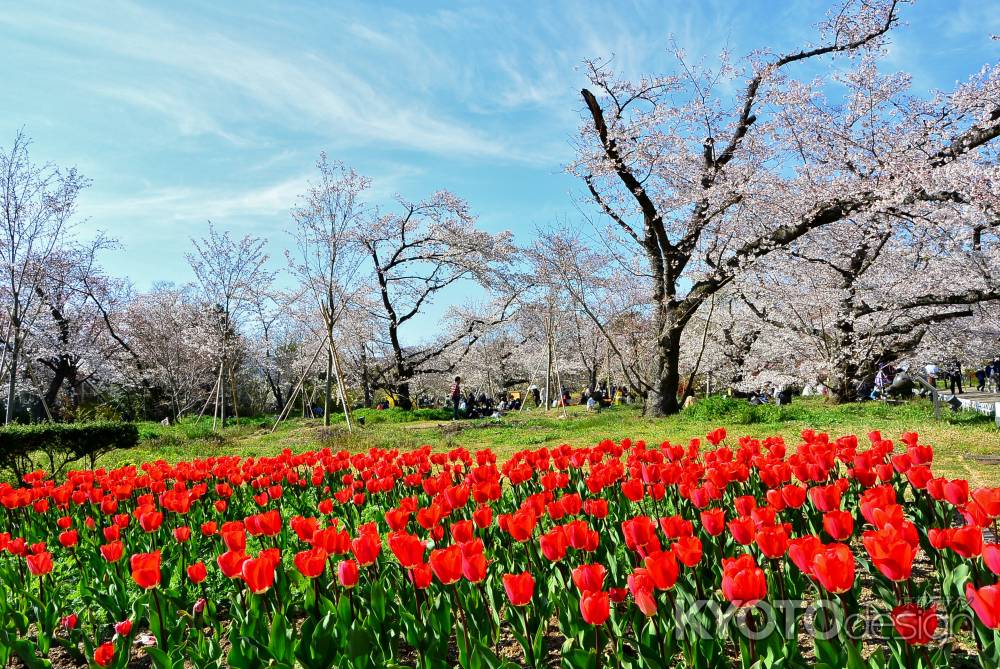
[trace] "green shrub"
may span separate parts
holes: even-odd
[[[811,415],[810,409],[802,403],[793,400],[792,404],[779,406],[773,403],[752,405],[745,399],[718,395],[702,399],[682,412],[683,416],[696,420],[716,422],[720,425],[736,425],[769,424],[798,420],[808,420]]]
[[[389,423],[403,423],[419,421],[443,421],[452,419],[452,410],[444,408],[423,408],[407,410],[395,407],[384,410],[368,409],[359,409],[352,412],[355,420],[363,418],[366,424]],[[340,422],[344,420],[343,413],[331,414],[331,422]]]
[[[682,415],[693,419],[705,421],[714,421],[731,420],[735,417],[749,416],[751,407],[747,400],[720,395],[713,395],[700,400],[682,411]]]
[[[98,456],[111,451],[135,447],[139,439],[139,431],[133,423],[104,421],[106,422],[14,424],[0,428],[0,467],[11,471],[19,478],[36,466],[39,456],[48,460],[48,472],[54,476],[62,473],[70,464],[86,458],[92,468]]]

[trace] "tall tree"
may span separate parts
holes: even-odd
[[[915,205],[941,202],[955,192],[968,194],[975,187],[979,150],[1000,135],[1000,105],[996,99],[997,69],[984,71],[949,95],[921,101],[906,96],[907,77],[897,77],[872,89],[864,69],[874,67],[888,32],[899,22],[897,0],[850,0],[836,5],[821,24],[819,43],[787,52],[755,51],[738,67],[725,59],[716,71],[690,64],[678,53],[678,73],[629,81],[614,77],[605,64],[590,62],[590,87],[581,91],[586,109],[579,157],[571,169],[582,178],[593,201],[647,263],[653,324],[651,336],[657,353],[653,386],[647,394],[646,411],[657,416],[678,411],[679,363],[682,338],[694,312],[756,260],[820,228],[860,213],[899,211]],[[823,56],[853,57],[860,65],[844,78],[835,71],[812,77]],[[810,80],[796,80],[788,75],[793,66],[811,62]],[[833,79],[848,89],[843,100],[826,101]],[[735,75],[747,81],[742,93],[733,98],[725,89]],[[896,102],[892,107],[880,102],[887,97]]]
[[[50,261],[60,250],[71,233],[70,220],[75,211],[76,198],[88,181],[73,168],[63,170],[51,164],[38,165],[32,162],[29,154],[30,138],[18,131],[11,146],[5,151],[0,147],[0,271],[7,328],[4,338],[8,375],[5,422],[9,423],[13,418],[20,361],[26,330],[41,308],[40,288],[45,284]]]
[[[331,162],[323,152],[315,165],[320,176],[302,197],[298,206],[293,211],[296,254],[287,254],[290,267],[302,283],[303,295],[319,313],[323,321],[326,350],[326,366],[324,404],[324,424],[329,426],[332,406],[332,386],[334,375],[338,378],[339,393],[346,414],[348,410],[346,391],[340,366],[335,329],[357,293],[364,284],[361,270],[365,257],[364,249],[358,239],[359,231],[365,227],[369,207],[363,199],[371,184],[370,180],[340,162]]]
[[[491,234],[478,228],[466,202],[444,190],[416,203],[399,198],[400,213],[379,214],[359,232],[378,291],[378,316],[386,331],[392,358],[382,370],[399,407],[411,408],[410,383],[419,374],[426,371],[447,372],[456,366],[456,358],[443,356],[456,345],[466,351],[484,331],[508,318],[514,297],[508,292],[485,313],[462,314],[457,325],[426,344],[404,344],[404,331],[448,287],[467,281],[486,293],[498,286],[505,286],[499,267],[511,260],[513,253],[510,233]]]
[[[235,374],[231,364],[230,351],[233,333],[238,325],[236,320],[252,302],[254,294],[271,281],[272,276],[265,268],[268,258],[264,250],[265,240],[248,235],[238,240],[233,239],[228,231],[219,234],[210,222],[208,235],[200,240],[191,239],[196,252],[187,254],[187,259],[197,279],[204,298],[215,307],[218,315],[219,357],[219,374],[216,390],[216,405],[223,429],[226,421],[226,384],[230,384],[235,409],[238,401],[235,388]]]

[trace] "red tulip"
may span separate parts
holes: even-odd
[[[506,517],[506,525],[505,529],[515,541],[522,542],[526,542],[531,538],[537,523],[537,517],[535,513],[532,509],[525,507]]]
[[[324,572],[328,555],[324,549],[320,548],[314,548],[296,553],[293,559],[294,564],[299,572],[306,578],[316,578]]]
[[[381,550],[381,539],[379,535],[367,532],[363,532],[351,542],[351,550],[358,562],[362,566],[367,566],[374,563],[377,559]]]
[[[426,563],[422,563],[410,569],[408,573],[411,581],[416,589],[425,589],[429,587],[431,583],[433,574],[430,564]]]
[[[789,541],[787,529],[782,525],[776,525],[774,526],[761,528],[756,534],[755,540],[762,553],[769,559],[777,559],[782,557],[788,549]]]
[[[599,591],[584,591],[581,597],[580,604],[580,610],[583,618],[586,623],[597,626],[604,624],[610,615],[610,599],[607,592]]]
[[[68,548],[74,547],[78,541],[78,533],[74,530],[67,530],[59,534],[58,538],[59,542],[63,547]]]
[[[722,591],[725,597],[738,607],[746,607],[753,606],[758,601],[766,596],[767,588],[766,577],[763,571],[756,564],[752,556],[747,553],[737,558],[726,558],[722,560],[723,573],[722,582]]]
[[[644,486],[642,481],[637,479],[630,479],[620,484],[620,487],[623,494],[627,499],[633,502],[638,502],[644,497],[645,491]]]
[[[673,552],[681,563],[690,568],[695,566],[700,562],[703,555],[703,546],[702,542],[699,538],[692,536],[678,538],[673,547]]]
[[[533,595],[535,583],[533,576],[530,572],[526,571],[520,574],[506,574],[501,578],[508,598],[512,606],[526,606],[531,600]]]
[[[130,635],[133,625],[132,620],[127,620],[116,623],[114,626],[115,632],[119,637],[126,637]]]
[[[836,510],[825,513],[823,519],[823,525],[824,529],[830,537],[836,541],[844,541],[852,535],[854,527],[854,519],[850,512],[839,510]]]
[[[607,500],[603,499],[588,499],[583,502],[582,508],[585,513],[592,518],[603,519],[609,514],[609,508]]]
[[[101,545],[99,550],[102,556],[107,562],[112,563],[116,562],[122,558],[124,553],[124,547],[121,541],[113,541],[107,544]]]
[[[669,551],[659,551],[650,554],[645,558],[644,565],[658,590],[670,590],[675,584],[679,574],[679,570],[674,552]]]
[[[558,526],[539,537],[539,546],[544,557],[548,560],[553,562],[561,560],[565,556],[567,549],[567,542],[565,534],[562,527]]]
[[[483,553],[479,552],[467,555],[463,552],[462,572],[465,579],[472,583],[478,583],[485,579],[487,573],[488,561]]]
[[[138,521],[140,526],[145,532],[150,533],[157,531],[163,523],[163,515],[161,512],[153,510],[149,510],[138,515]]]
[[[161,556],[159,551],[155,551],[150,553],[143,553],[133,554],[130,559],[131,572],[132,577],[135,582],[140,588],[147,589],[158,587],[161,581]]]
[[[733,505],[739,517],[746,517],[750,516],[753,510],[757,508],[757,503],[756,498],[751,495],[744,495],[733,499]]]
[[[995,574],[1000,574],[1000,544],[993,543],[995,544],[987,544],[983,547],[982,554],[983,561],[990,570]]]
[[[109,665],[113,662],[115,654],[115,649],[113,644],[109,642],[105,642],[95,649],[93,659],[94,659],[94,663],[100,667],[105,667]]]
[[[387,523],[391,531],[396,532],[403,531],[405,530],[410,518],[410,512],[397,508],[393,508],[386,512],[385,517]]]
[[[718,508],[704,510],[700,512],[700,519],[703,527],[708,534],[712,536],[718,536],[725,530],[725,510]]]
[[[191,535],[191,531],[190,527],[184,526],[174,528],[173,535],[176,541],[180,543],[186,543],[190,539]]]
[[[29,572],[33,575],[41,577],[51,572],[53,568],[52,556],[49,552],[46,551],[27,556],[26,560]]]
[[[925,609],[912,603],[896,606],[892,611],[891,616],[894,627],[899,635],[910,645],[925,645],[931,642],[938,623],[935,603]]]
[[[190,565],[185,569],[189,580],[196,585],[201,583],[207,578],[207,569],[204,562],[197,562]]]
[[[459,580],[462,575],[463,555],[460,547],[454,545],[443,549],[436,549],[431,551],[429,558],[429,562],[434,574],[441,583],[445,585],[449,585]]]
[[[473,520],[478,528],[488,528],[492,523],[493,513],[491,507],[487,506],[482,506],[473,511]]]
[[[472,520],[462,520],[453,523],[450,527],[450,532],[453,539],[456,543],[464,543],[472,540],[474,536],[474,525]]]
[[[969,496],[969,485],[967,480],[956,479],[951,480],[944,484],[943,493],[946,500],[954,506],[963,506],[968,502]]]
[[[607,571],[605,567],[601,564],[585,564],[575,568],[572,573],[572,579],[577,588],[582,592],[598,590],[602,590]]]
[[[792,540],[789,544],[788,551],[788,555],[799,570],[806,574],[811,574],[812,564],[814,555],[822,548],[822,543],[819,538],[813,535],[806,535]]]
[[[223,542],[229,551],[238,552],[244,552],[246,549],[247,538],[246,531],[241,523],[235,522],[226,522],[220,531]]]
[[[912,565],[916,552],[916,548],[906,541],[900,533],[893,528],[887,528],[883,530],[867,531],[863,534],[862,541],[875,567],[887,578],[892,581],[904,581],[909,579],[912,571]]]
[[[842,490],[836,483],[831,485],[814,487],[809,489],[808,494],[810,499],[817,510],[821,512],[827,512],[839,509],[841,502]]]
[[[840,543],[835,543],[823,547],[814,554],[811,567],[811,575],[827,590],[832,593],[841,593],[849,591],[853,586],[855,579],[855,560],[853,554],[847,545]]]
[[[389,535],[387,541],[389,548],[399,562],[401,566],[408,569],[416,566],[422,563],[425,549],[425,543],[415,536],[404,532],[394,532]]]
[[[240,571],[243,580],[253,594],[263,594],[273,586],[275,581],[277,562],[269,555],[262,554],[256,558],[248,558],[242,563]]]
[[[730,533],[735,541],[744,546],[754,542],[755,524],[752,518],[747,517],[735,518],[728,522],[728,526]]]
[[[706,435],[706,439],[714,446],[717,446],[726,439],[727,433],[725,428],[719,427]]]
[[[359,570],[358,563],[353,560],[342,560],[338,565],[338,580],[341,586],[348,589],[355,587],[359,579]]]
[[[647,568],[637,568],[627,577],[628,588],[632,595],[633,599],[640,610],[645,616],[649,617],[655,614],[657,609],[657,603],[654,595],[655,587],[655,583]]]
[[[217,558],[217,563],[224,576],[228,578],[240,578],[242,574],[242,565],[249,557],[241,551],[234,551],[230,550],[220,554]]]
[[[982,623],[987,627],[995,630],[1000,628],[1000,585],[985,586],[977,590],[972,583],[967,583],[965,591],[969,605],[976,613]]]
[[[792,508],[796,509],[800,507],[804,504],[806,498],[807,490],[801,486],[793,484],[784,486],[781,490],[782,497],[786,506]]]
[[[622,522],[621,526],[626,545],[631,550],[646,554],[660,550],[660,544],[656,532],[656,527],[651,519],[647,516],[638,516]]]
[[[966,525],[951,529],[948,538],[948,546],[954,551],[965,558],[977,557],[981,554],[983,545],[983,536],[981,527],[973,525]]]

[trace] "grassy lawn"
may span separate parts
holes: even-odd
[[[968,478],[973,485],[1000,485],[1000,464],[985,464],[968,458],[973,455],[1000,455],[1000,432],[990,418],[970,413],[953,414],[945,407],[942,420],[935,420],[929,402],[895,405],[872,403],[832,406],[819,399],[802,399],[787,407],[752,407],[741,401],[714,398],[674,417],[656,420],[641,416],[637,406],[613,407],[595,415],[580,407],[569,407],[564,418],[559,411],[527,410],[506,415],[499,424],[488,420],[448,421],[441,412],[428,411],[414,421],[400,412],[362,411],[366,424],[349,435],[341,421],[326,429],[318,419],[290,419],[271,432],[273,418],[244,419],[222,432],[212,432],[210,419],[190,420],[168,427],[146,422],[141,425],[142,440],[138,448],[106,456],[99,464],[108,467],[159,459],[174,461],[217,455],[261,456],[278,454],[282,449],[307,450],[325,446],[355,450],[376,446],[405,449],[427,444],[444,450],[463,445],[470,449],[493,448],[501,459],[518,450],[566,443],[576,446],[592,445],[606,438],[618,440],[627,437],[654,442],[669,441],[682,443],[724,425],[732,437],[781,435],[792,448],[804,428],[827,432],[833,437],[856,433],[862,439],[871,429],[897,440],[903,431],[918,431],[922,442],[936,447],[935,472],[945,476]]]

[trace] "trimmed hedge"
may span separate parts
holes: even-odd
[[[135,424],[122,422],[102,421],[101,422],[12,424],[0,428],[0,467],[12,471],[19,479],[33,466],[34,454],[43,454],[48,458],[50,474],[57,475],[70,463],[87,458],[92,467],[99,455],[116,450],[132,448],[138,443],[139,433]]]

